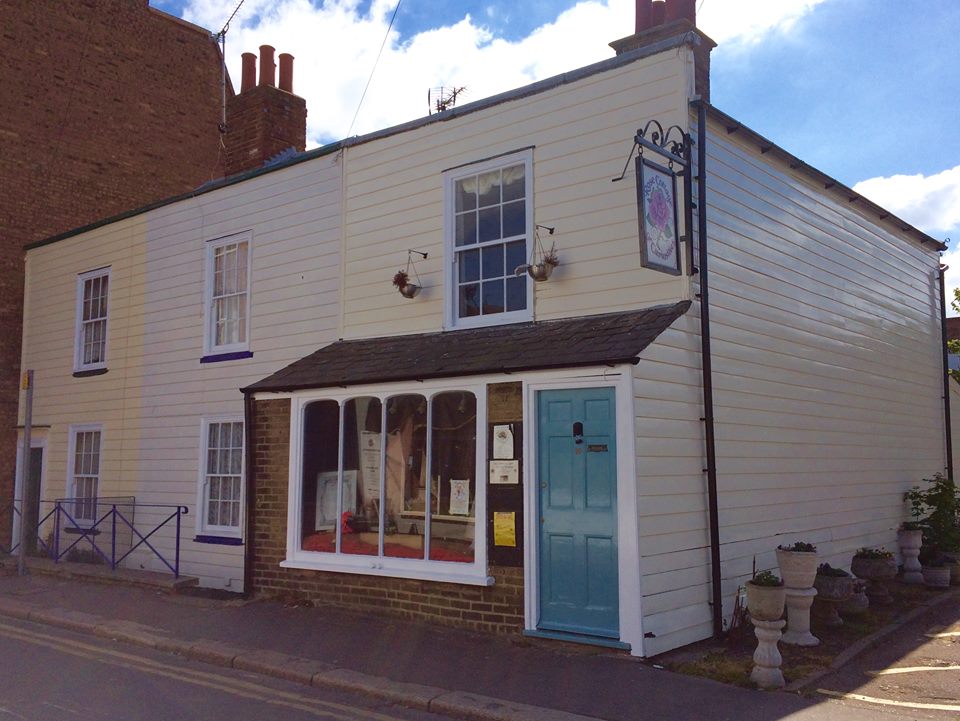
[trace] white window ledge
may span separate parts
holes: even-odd
[[[357,556],[349,559],[288,559],[280,563],[280,567],[293,569],[348,573],[389,578],[400,578],[478,586],[492,586],[495,582],[494,578],[472,566],[461,570],[453,568],[448,569],[437,566],[448,565],[452,566],[461,565],[454,562],[432,561],[430,567],[417,567],[402,563],[403,559],[394,559]],[[357,558],[365,559],[358,563]]]

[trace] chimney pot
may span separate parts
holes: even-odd
[[[288,53],[281,53],[279,56],[279,88],[284,91],[292,93],[293,66],[294,56]]]
[[[696,0],[666,0],[666,4],[664,22],[669,22],[680,19],[685,19],[696,25]]]
[[[635,32],[640,33],[652,26],[651,18],[652,8],[651,8],[653,0],[636,0],[635,9]]]
[[[666,12],[666,2],[663,0],[654,0],[651,5],[650,18],[650,23],[648,27],[655,27],[663,24]]]
[[[260,66],[259,85],[264,85],[274,87],[276,86],[275,76],[276,64],[274,58],[275,48],[269,45],[260,45]]]
[[[256,56],[254,53],[246,52],[241,55],[242,62],[241,93],[245,92],[253,88],[256,83]]]

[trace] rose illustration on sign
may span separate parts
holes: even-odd
[[[672,190],[660,175],[652,175],[643,187],[645,212],[645,226],[648,248],[656,258],[669,264],[675,263],[674,259],[676,247],[675,242],[675,231],[673,219],[673,203]]]

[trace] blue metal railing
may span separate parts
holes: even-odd
[[[41,506],[52,506],[43,516],[38,512],[39,519],[35,527],[28,530],[29,539],[36,540],[37,549],[56,562],[76,560],[85,552],[93,562],[107,564],[114,570],[135,551],[141,548],[147,550],[178,578],[180,574],[180,545],[182,517],[189,512],[187,507],[179,505],[137,503],[133,497],[117,498],[63,498],[52,501],[41,501]],[[174,552],[172,562],[157,548],[157,534],[164,529],[174,529]],[[23,522],[22,503],[18,498],[0,507],[0,519],[12,510],[13,517]],[[10,554],[19,551],[19,538],[13,538],[9,548],[0,543],[0,551]],[[134,521],[138,514],[152,517],[147,527]],[[109,549],[99,537],[109,533]]]

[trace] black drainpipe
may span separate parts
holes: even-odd
[[[246,527],[243,535],[245,543],[244,552],[244,594],[248,596],[253,595],[253,565],[255,561],[255,535],[256,505],[254,428],[256,412],[255,402],[250,392],[244,392],[245,476]]]
[[[697,206],[699,249],[699,268],[701,339],[706,457],[706,469],[708,488],[708,510],[710,534],[713,633],[716,638],[723,633],[723,618],[719,524],[712,377],[712,364],[709,313],[709,283],[707,242],[706,165],[706,105],[703,99],[695,101],[698,111],[697,162]]]
[[[950,399],[950,378],[948,360],[946,313],[945,280],[945,272],[947,267],[941,264],[939,268],[939,284],[941,308],[941,334],[943,377],[943,392],[946,454],[947,458],[946,465],[947,477],[953,481],[954,475],[952,449]]]

